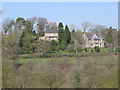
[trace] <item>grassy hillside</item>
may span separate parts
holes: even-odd
[[[85,57],[69,57],[66,56],[62,57],[44,58],[26,59],[20,59],[13,63],[13,60],[9,60],[9,65],[8,62],[3,61],[3,87],[11,87],[34,88],[43,88],[48,87],[52,88],[56,87],[69,88],[77,87],[84,88],[113,88],[118,87],[118,57],[116,56],[97,56],[91,57],[93,56]],[[15,64],[19,65],[17,68],[15,65]]]

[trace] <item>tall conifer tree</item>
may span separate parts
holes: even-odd
[[[60,22],[58,26],[58,37],[59,43],[60,45],[63,39],[63,35],[64,31],[62,22]]]
[[[71,34],[67,25],[65,27],[64,36],[65,42],[66,40],[68,45],[69,44],[71,40]]]

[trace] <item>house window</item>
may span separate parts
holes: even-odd
[[[93,46],[93,44],[90,45]]]

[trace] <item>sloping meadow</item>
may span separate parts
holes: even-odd
[[[21,88],[77,88],[75,87],[84,88],[113,88],[118,87],[118,57],[116,56],[97,56],[91,57],[93,56],[85,57],[71,57],[66,56],[62,57],[44,58],[26,59],[19,59],[19,62],[16,63],[21,65],[18,67],[13,66],[11,65],[7,65],[3,66],[3,75],[4,73],[3,82],[3,87],[7,88],[11,87],[14,88],[18,87],[17,88],[23,87]]]

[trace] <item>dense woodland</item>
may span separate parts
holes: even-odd
[[[68,86],[72,84],[72,87],[108,87],[96,82],[91,77],[93,73],[95,74],[94,68],[96,67],[96,63],[99,66],[99,60],[101,56],[99,57],[98,55],[98,62],[94,62],[92,58],[90,57],[89,56],[90,60],[94,63],[92,63],[84,58],[87,55],[94,56],[94,60],[96,55],[100,53],[101,55],[104,54],[104,60],[105,60],[110,56],[106,57],[108,54],[111,55],[116,54],[120,51],[118,48],[118,30],[110,26],[109,28],[105,26],[94,24],[94,25],[88,22],[83,22],[81,25],[82,30],[75,25],[73,24],[69,25],[63,25],[62,22],[58,23],[58,24],[54,22],[49,22],[46,18],[40,17],[33,17],[25,19],[21,17],[19,17],[16,19],[6,18],[2,23],[3,30],[2,31],[2,48],[3,68],[4,72],[3,73],[3,87],[19,87],[23,88],[28,87],[50,87],[50,88],[54,87],[65,87],[65,85],[68,85],[67,88]],[[82,36],[83,32],[82,31],[90,33],[95,32],[93,33],[100,32],[101,32],[107,44],[107,48],[97,48],[99,47],[92,48],[88,48],[82,49]],[[48,28],[51,28],[55,30],[58,30],[58,39],[56,42],[55,40],[49,41],[39,41],[38,38],[44,36],[44,32],[46,25],[47,25],[51,26]],[[99,70],[98,74],[100,73],[104,76],[100,70],[105,70],[104,73],[110,70],[112,70],[117,67],[116,66],[117,61],[116,61],[112,63],[112,60],[113,59],[117,60],[117,57],[112,57],[114,58],[110,59],[111,63],[108,61],[106,62],[104,67],[99,67],[95,68]],[[54,61],[54,62],[50,61],[42,65],[39,61],[39,63],[35,62],[39,57],[41,60],[48,58],[48,59],[52,58],[56,60],[57,60],[61,59],[57,57],[66,57],[62,59],[62,64],[57,63],[59,62]],[[62,72],[61,69],[66,68],[71,70],[68,70],[67,79],[66,79],[68,82],[65,82],[64,77],[65,79],[65,74],[63,70]],[[23,62],[27,62],[27,59],[35,59],[31,62],[25,63],[23,64],[22,60],[20,59],[25,59],[25,61]],[[77,60],[76,63],[72,63],[72,64],[68,61],[65,60],[69,60],[73,59]],[[81,80],[84,76],[85,75],[89,77],[88,82],[85,80]],[[80,66],[85,65],[84,69],[79,68],[79,64],[82,65]],[[83,75],[80,73],[84,73],[84,70],[88,71]],[[116,87],[116,82],[114,83],[112,87]],[[63,86],[62,85],[62,83],[67,83]],[[72,69],[74,73],[71,75]],[[33,83],[28,81],[31,80],[33,81]],[[42,73],[43,68],[45,71]],[[100,78],[96,76],[96,78],[98,78],[99,79]],[[87,62],[84,62],[85,59]],[[71,82],[71,84],[66,84],[69,83]],[[46,67],[42,66],[45,65]],[[115,71],[117,72],[116,68]],[[80,59],[81,61],[78,60]],[[49,68],[50,70],[47,69]],[[105,68],[107,69],[102,69]],[[109,88],[109,83],[108,86]]]

